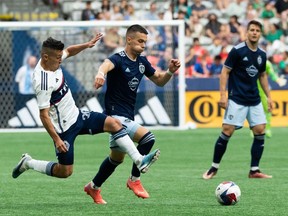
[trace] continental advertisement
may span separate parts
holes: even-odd
[[[223,115],[225,110],[220,108],[218,105],[218,103],[220,96],[219,91],[187,91],[186,94],[186,123],[191,122],[195,124],[197,128],[212,128],[221,127]],[[288,126],[288,90],[272,90],[271,95],[273,102],[272,118],[271,125],[277,127],[284,127]],[[243,126],[248,127],[247,120]]]

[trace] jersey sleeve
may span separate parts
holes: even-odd
[[[41,111],[41,109],[49,108],[50,106],[50,101],[53,89],[53,87],[47,85],[45,85],[49,83],[45,83],[44,85],[43,80],[45,80],[40,78],[42,77],[38,77],[34,78],[33,84],[37,100],[38,107]],[[47,78],[46,81],[48,82]]]
[[[232,69],[236,63],[238,60],[239,62],[239,59],[237,51],[235,48],[231,48],[233,49],[229,52],[227,59],[226,59],[224,64],[227,68]]]
[[[41,92],[41,90],[37,92],[36,95],[39,109],[41,110],[42,109],[49,108],[50,106],[50,100],[51,94],[48,93],[50,92],[44,91],[42,90]]]
[[[267,68],[266,69],[267,61],[266,55],[265,53],[264,60],[264,65],[263,63],[260,70],[260,74],[261,73],[265,72]]]
[[[114,64],[115,69],[116,67],[117,69],[118,63],[119,62],[121,62],[121,58],[119,54],[118,56],[117,52],[116,54],[114,54],[107,58]]]
[[[144,71],[145,76],[149,77],[153,76],[156,70],[155,71],[155,67],[154,69],[151,64],[147,59],[146,57],[142,56],[143,58],[143,63],[145,66],[145,73]]]

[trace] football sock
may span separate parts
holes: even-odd
[[[140,164],[143,158],[143,157],[139,152],[136,147],[134,143],[130,138],[127,133],[125,129],[124,128],[122,129],[116,133],[112,134],[112,137],[120,148],[126,153],[127,153],[135,164],[138,165]]]
[[[213,159],[213,163],[218,164],[219,164],[226,150],[228,141],[229,141],[230,137],[230,136],[225,135],[222,131],[221,133],[215,144],[214,151]]]
[[[121,164],[121,162],[118,162],[113,160],[109,157],[107,157],[101,164],[98,172],[92,181],[93,182],[95,186],[93,187],[96,189],[101,187],[101,186],[108,178],[114,171],[119,164]]]
[[[29,169],[32,169],[41,173],[46,174],[51,176],[52,174],[52,170],[53,168],[56,163],[54,162],[45,161],[32,159],[28,161],[27,160],[27,165]]]
[[[212,166],[213,167],[217,169],[219,168],[220,164],[218,163],[214,163],[213,161]]]
[[[131,176],[130,177],[131,181],[136,182],[134,181],[140,180],[140,175],[139,177]]]
[[[155,142],[155,136],[150,132],[149,132],[145,134],[140,140],[137,148],[140,154],[143,155],[148,155],[151,150]],[[134,162],[132,169],[132,173],[131,171],[132,176],[136,177],[140,177],[140,172],[136,164]]]
[[[260,134],[262,135],[254,135],[254,137],[251,149],[251,167],[258,167],[259,165],[260,160],[263,153],[264,148],[265,134]]]
[[[260,172],[259,167],[251,167],[250,169],[250,173],[253,174],[259,172]]]

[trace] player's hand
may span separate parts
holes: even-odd
[[[101,33],[97,33],[94,38],[89,41],[88,43],[88,47],[91,48],[95,46],[96,42],[100,40],[102,38],[103,34]]]
[[[63,140],[60,139],[56,141],[55,144],[57,152],[62,153],[64,153],[68,151],[68,149]]]
[[[95,77],[94,86],[97,90],[98,89],[104,85],[106,79],[105,78],[104,74],[100,72],[99,71]]]
[[[177,59],[171,59],[169,65],[169,71],[173,73],[174,73],[180,68],[181,64],[179,60]]]
[[[218,104],[221,108],[226,109],[228,104],[227,102],[227,98],[225,97],[221,97],[218,103]]]
[[[287,83],[287,79],[284,78],[284,76],[280,76],[276,81],[280,88],[281,87],[282,87],[286,85]]]

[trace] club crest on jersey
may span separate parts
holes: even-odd
[[[257,61],[260,66],[262,64],[262,60],[261,56],[258,56]]]
[[[144,65],[140,63],[139,66],[139,70],[141,74],[142,72],[142,75],[145,71],[145,66]]]
[[[252,65],[248,68],[246,68],[246,71],[250,77],[254,77],[256,74],[257,76],[258,70],[254,65]]]
[[[133,79],[128,82],[129,88],[133,91],[135,91],[137,88],[139,84],[139,80],[135,77]]]

